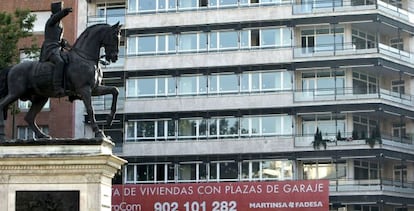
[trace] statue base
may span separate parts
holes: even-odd
[[[115,174],[126,161],[112,154],[112,149],[114,145],[111,141],[105,138],[98,139],[49,139],[33,141],[12,141],[0,142],[0,210],[5,211],[42,210],[94,211],[111,210],[111,193],[112,179]]]

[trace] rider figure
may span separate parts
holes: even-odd
[[[55,69],[53,75],[53,84],[54,92],[59,96],[64,95],[64,90],[62,85],[63,75],[63,70],[65,62],[61,56],[62,44],[66,40],[62,39],[63,31],[63,27],[60,21],[71,12],[72,12],[72,8],[67,8],[63,9],[63,2],[57,2],[51,4],[51,10],[52,14],[46,23],[45,27],[45,31],[44,35],[45,39],[42,46],[40,56],[40,61],[43,62],[50,61],[55,64]]]

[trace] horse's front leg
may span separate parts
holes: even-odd
[[[111,112],[108,115],[106,121],[107,121],[107,125],[112,125],[112,122],[115,116],[116,109],[117,105],[117,100],[119,93],[119,91],[117,87],[111,86],[97,86],[92,92],[92,96],[100,96],[109,94],[113,94],[112,95]]]
[[[48,98],[46,97],[36,96],[31,99],[32,104],[29,110],[25,116],[25,120],[28,124],[30,128],[31,129],[32,129],[35,134],[35,137],[38,138],[51,138],[50,136],[42,132],[37,125],[35,121],[35,119],[37,115],[41,110],[44,106],[48,100]]]
[[[81,95],[82,101],[83,101],[89,118],[93,132],[95,133],[95,137],[106,137],[104,133],[99,128],[96,122],[94,111],[92,105],[91,98],[91,94],[92,92],[90,87],[86,87],[81,89],[77,92]]]

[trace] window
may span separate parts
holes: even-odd
[[[359,160],[355,160],[354,163],[354,178],[357,180],[377,179],[379,178],[379,171],[378,162],[376,161],[369,161]]]
[[[218,75],[213,75],[209,77],[209,93],[237,93],[239,89],[239,85],[238,80],[239,79],[238,75],[234,74],[216,74]]]
[[[334,28],[336,27],[328,27],[324,28],[319,28],[305,29],[301,30],[301,45],[303,49],[303,53],[312,53],[322,51],[327,51],[342,50],[344,43],[344,28],[342,27]]]
[[[189,95],[206,94],[207,92],[207,76],[201,75],[196,75],[194,76],[183,76],[178,79],[178,95]]]
[[[33,32],[44,32],[46,23],[49,18],[50,18],[51,14],[50,10],[45,12],[31,12],[31,14],[36,16],[36,19],[34,23],[33,24],[33,29],[32,27]]]
[[[376,36],[372,34],[368,33],[358,29],[353,28],[352,31],[352,43],[355,49],[366,49],[375,48],[376,46]]]
[[[345,116],[343,115],[321,114],[314,114],[316,115],[309,114],[311,115],[306,115],[302,116],[302,131],[304,135],[314,135],[318,127],[322,134],[324,139],[335,139],[336,135],[340,131],[342,135],[346,131],[345,124]]]
[[[357,136],[357,138],[364,139],[366,139],[376,128],[378,124],[379,124],[377,120],[373,119],[370,119],[370,117],[355,115],[353,117],[353,126],[354,132]]]
[[[175,87],[175,78],[171,77],[161,77],[157,78],[153,77],[144,77],[146,78],[127,79],[127,97],[145,97],[166,96],[175,95],[176,88]]]
[[[291,73],[287,71],[269,71],[265,72],[245,72],[241,74],[241,92],[253,92],[270,91],[287,90],[291,90],[292,86]]]
[[[158,35],[150,35],[136,36],[132,36],[127,38],[127,44],[128,54],[137,54],[141,55],[146,54],[162,54],[176,51],[176,39],[175,35],[171,34],[160,34]]]
[[[159,140],[165,140],[175,138],[175,122],[172,120],[164,120],[151,120],[129,121],[126,124],[126,141],[145,141],[152,140],[150,141]]]
[[[310,179],[338,179],[345,178],[346,176],[346,162],[344,161],[340,161],[336,162],[332,161],[319,161],[315,162],[305,162],[303,165],[303,179],[309,180]]]
[[[406,127],[405,123],[395,123],[394,125],[393,123],[392,129],[392,133],[393,137],[395,137],[406,138],[407,136],[406,131]]]
[[[30,109],[31,105],[31,102],[29,101],[24,101],[18,100],[18,108],[23,110],[27,110]],[[42,109],[42,110],[46,110],[50,109],[50,98],[46,103]]]
[[[399,165],[394,165],[393,169],[394,173],[394,180],[397,184],[397,185],[401,186],[402,184],[407,182],[407,166],[405,165],[397,164]],[[399,183],[401,184],[398,184]]]
[[[277,115],[272,115],[270,116],[258,116],[242,117],[240,120],[240,132],[241,136],[247,136],[245,137],[255,136],[259,136],[282,135],[292,135],[292,121],[291,116]]]
[[[405,94],[405,84],[404,80],[397,80],[395,81],[391,81],[391,91],[399,94]]]
[[[164,182],[174,181],[174,165],[169,163],[158,163],[154,164],[129,164],[125,167],[125,171],[126,178],[125,176],[126,183],[151,183]]]
[[[218,162],[210,163],[210,180],[225,181],[233,181],[238,179],[238,163],[234,161],[220,161],[222,162]]]
[[[239,133],[239,122],[238,118],[234,117],[222,117],[218,118],[214,118],[210,119],[209,123],[209,127],[210,137],[222,137],[220,138],[229,137],[237,137]]]
[[[250,181],[253,180],[286,180],[293,179],[293,162],[286,160],[268,160],[258,161],[252,160],[254,161],[243,161],[241,167],[241,179]]]
[[[198,162],[183,162],[178,165],[178,178],[179,182],[186,181],[206,181],[207,179],[207,165],[206,163]]]
[[[354,71],[353,74],[353,93],[356,94],[368,94],[377,93],[379,85],[378,86],[378,81],[376,77],[359,72]]]
[[[27,126],[18,126],[17,129],[17,138],[20,139],[34,139],[35,137],[35,135],[33,131]],[[49,130],[48,126],[39,126],[40,130],[44,133],[47,134],[49,134]]]
[[[206,138],[207,132],[207,120],[205,119],[179,119],[178,122],[178,137],[181,138]]]
[[[88,22],[101,22],[113,25],[117,23],[118,22],[120,22],[120,24],[124,24],[125,22],[125,3],[107,3],[103,4],[98,4],[97,7],[97,15],[96,20],[88,20]]]
[[[302,90],[307,92],[306,94],[313,96],[319,95],[324,96],[338,94],[344,94],[345,84],[345,74],[342,70],[340,71],[311,71],[302,73]]]

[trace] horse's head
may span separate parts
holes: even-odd
[[[105,49],[105,59],[108,61],[115,62],[118,60],[118,56],[120,39],[120,30],[122,26],[119,22],[109,28],[102,41],[102,45]]]

